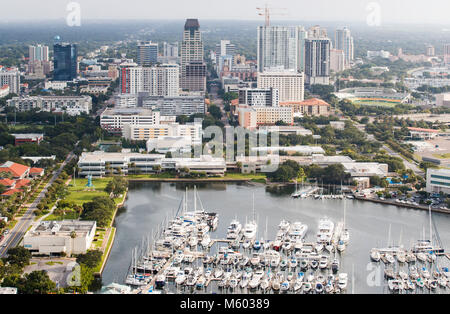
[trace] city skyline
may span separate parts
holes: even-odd
[[[403,0],[382,0],[374,1],[348,0],[337,3],[331,3],[325,0],[318,0],[313,3],[305,4],[301,2],[289,0],[269,1],[268,7],[282,8],[286,9],[277,12],[286,12],[281,16],[274,14],[271,20],[282,21],[302,20],[307,21],[327,21],[367,22],[369,15],[375,14],[378,7],[381,26],[385,24],[409,23],[416,24],[418,20],[422,24],[449,24],[447,14],[450,9],[450,3],[439,0],[431,0],[425,3],[418,0],[407,1]],[[219,9],[211,9],[210,1],[202,0],[191,1],[188,7],[182,6],[181,0],[174,0],[149,4],[141,0],[130,0],[125,8],[121,2],[114,0],[109,1],[101,0],[92,1],[78,0],[81,10],[81,19],[88,20],[117,19],[123,20],[130,19],[145,19],[160,20],[162,15],[167,20],[194,17],[201,19],[224,20],[264,20],[264,17],[258,16],[256,7],[264,7],[266,2],[253,0],[243,2],[235,0],[231,0],[224,6]],[[5,21],[39,19],[65,19],[69,12],[65,9],[68,3],[55,0],[39,1],[22,0],[3,4],[3,9],[0,13],[0,18]],[[177,10],[176,7],[183,7],[183,10]]]

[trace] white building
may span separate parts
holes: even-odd
[[[444,94],[440,94],[436,95],[436,106],[441,106],[450,107],[450,93],[442,93]]]
[[[278,90],[280,102],[297,101],[304,101],[304,74],[296,71],[281,71],[278,69],[271,69],[263,73],[258,73],[257,82],[257,87],[261,89],[273,88]]]
[[[347,27],[345,27],[341,29],[337,29],[335,33],[335,48],[344,52],[345,58],[345,67],[349,67],[351,63],[354,59],[354,41],[350,31]]]
[[[133,64],[123,64],[119,71],[120,88],[122,94],[136,94],[142,92],[147,92],[153,96],[179,96],[179,66],[176,64],[165,64],[149,67],[144,67],[136,66]]]
[[[345,162],[341,164],[344,166],[344,171],[349,174],[353,177],[374,177],[372,176],[386,177],[388,173],[388,164],[383,164],[372,162],[355,162],[345,163]]]
[[[226,171],[226,164],[224,158],[217,158],[207,155],[203,155],[197,158],[165,158],[165,154],[150,154],[128,153],[107,153],[100,151],[84,153],[80,156],[78,164],[80,171],[79,175],[83,177],[90,175],[94,177],[103,177],[106,173],[106,165],[116,170],[120,168],[121,174],[125,174],[136,172],[136,168],[139,173],[155,173],[155,167],[160,167],[162,170],[175,171],[186,168],[192,171],[204,172],[208,175],[223,175]]]
[[[115,108],[111,109],[107,109],[101,114],[100,119],[100,123],[101,127],[111,133],[118,133],[122,134],[124,126],[128,124],[130,125],[145,126],[160,124],[160,113],[158,110],[154,110],[139,108]]]
[[[179,96],[174,96],[172,97],[168,96],[164,97],[160,96],[142,96],[142,107],[144,108],[155,109],[160,110],[162,116],[177,116],[181,115],[204,114],[206,113],[205,97],[203,93],[190,93],[186,94],[182,94]]]
[[[46,89],[63,90],[67,87],[67,82],[65,81],[46,81],[44,87]]]
[[[259,26],[257,29],[257,52],[258,72],[264,72],[267,68],[278,67],[287,70],[304,71],[304,41],[308,34],[302,26]]]
[[[21,82],[20,77],[20,73],[18,69],[16,68],[7,68],[0,66],[0,87],[2,87],[6,85],[9,86],[10,93],[13,93],[19,95],[20,93],[20,86]]]
[[[251,106],[266,106],[279,107],[279,93],[278,89],[270,88],[263,89],[251,88],[244,88],[239,90],[239,104],[243,104]]]
[[[434,169],[428,168],[426,176],[426,191],[429,193],[438,193],[442,192],[446,194],[450,194],[450,170],[446,169]]]
[[[82,113],[88,114],[92,108],[92,98],[89,96],[27,96],[23,97],[15,97],[7,101],[7,105],[16,107],[20,111],[38,110],[50,112],[64,112],[70,115],[78,115]]]
[[[184,154],[186,153],[191,154],[192,144],[192,140],[190,136],[159,136],[161,137],[153,138],[149,139],[146,144],[147,150],[149,152],[154,152],[161,153],[165,154],[169,152],[173,154],[173,153]]]
[[[25,235],[23,241],[25,248],[31,251],[32,254],[37,254],[52,255],[64,253],[69,256],[73,254],[85,254],[90,247],[96,232],[96,221],[91,221],[66,220],[62,221],[43,221],[31,228]]]
[[[200,144],[202,140],[202,121],[197,122],[184,124],[172,123],[147,125],[125,124],[123,127],[123,131],[122,136],[127,139],[135,141],[139,140],[140,141],[144,140],[155,139],[159,137],[168,136],[172,137],[181,136],[189,136],[192,141],[192,145]]]

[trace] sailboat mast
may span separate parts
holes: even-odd
[[[194,212],[198,211],[197,210],[196,194],[196,186],[194,186]]]
[[[430,239],[430,243],[432,247],[433,238],[432,237],[432,228],[431,213],[431,204],[429,207],[429,227]]]

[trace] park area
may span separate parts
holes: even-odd
[[[392,108],[396,106],[397,105],[401,104],[401,102],[396,100],[380,99],[366,99],[360,98],[358,99],[354,99],[353,98],[352,103],[356,105],[369,106],[388,107]]]

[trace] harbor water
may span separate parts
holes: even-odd
[[[257,239],[265,237],[267,220],[267,238],[274,240],[280,221],[284,219],[292,222],[299,221],[309,226],[305,242],[315,242],[319,219],[326,216],[336,223],[344,219],[344,201],[346,210],[345,223],[350,233],[350,241],[346,249],[340,256],[340,271],[348,274],[349,282],[347,293],[388,293],[387,282],[383,277],[383,263],[371,263],[369,253],[373,247],[385,247],[389,245],[402,245],[408,249],[419,239],[429,238],[429,217],[427,211],[402,208],[394,206],[354,200],[325,199],[319,200],[313,198],[295,199],[290,196],[293,191],[292,186],[275,192],[263,184],[239,183],[206,183],[196,185],[203,208],[208,212],[216,212],[219,216],[219,225],[210,237],[214,239],[224,239],[231,220],[236,218],[244,225],[246,221],[253,218],[253,198],[258,227]],[[133,249],[140,246],[143,238],[147,237],[160,228],[163,221],[172,218],[176,213],[186,188],[193,189],[194,184],[170,183],[131,183],[124,210],[118,213],[114,223],[117,228],[115,241],[102,276],[103,286],[113,282],[123,284],[128,273]],[[447,249],[450,242],[450,215],[433,213],[433,219],[443,247]],[[448,267],[450,263],[446,257],[442,257],[438,259],[439,267]],[[193,210],[193,195],[189,193],[189,210]],[[208,287],[207,292],[216,292],[213,287]],[[436,293],[447,293],[440,290]]]

